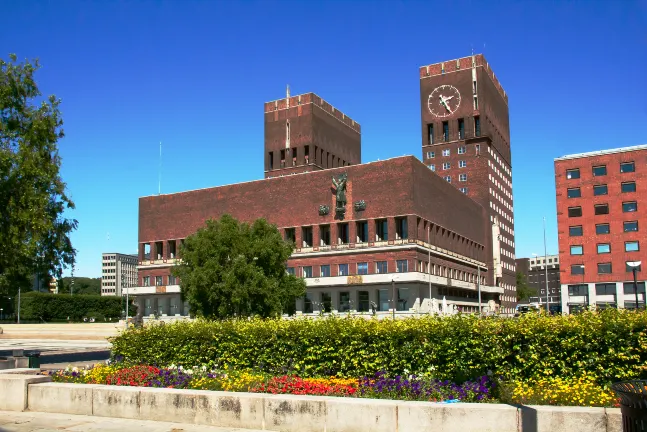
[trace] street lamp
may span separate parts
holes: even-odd
[[[546,311],[548,315],[550,313],[549,308],[549,295],[547,267],[548,265],[547,255],[546,236],[546,220],[544,216],[543,221],[543,225],[544,243],[545,255],[544,253],[545,267],[545,278],[546,300]]]
[[[3,308],[0,308],[0,320],[4,319],[3,318]]]
[[[634,280],[635,302],[636,300],[636,311],[638,311],[639,307],[638,295],[637,282],[637,271],[638,269],[641,265],[641,261],[633,261],[631,262],[627,262],[627,265],[632,268],[633,276]]]

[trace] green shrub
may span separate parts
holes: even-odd
[[[120,297],[112,296],[56,294],[32,292],[22,295],[21,302],[21,320],[42,320],[46,321],[70,319],[76,321],[88,316],[89,312],[95,313],[95,319],[99,316],[102,322],[104,317],[116,318],[121,317],[122,311],[125,307],[125,301]],[[130,315],[136,315],[136,309],[134,305],[130,305]]]
[[[439,378],[459,381],[491,372],[506,379],[528,379],[547,376],[575,376],[585,371],[603,382],[647,376],[647,313],[607,310],[599,313],[590,312],[568,316],[542,316],[529,314],[518,319],[482,318],[466,315],[445,318],[427,317],[396,320],[383,320],[356,318],[299,319],[291,320],[236,320],[181,322],[129,330],[112,339],[114,355],[123,356],[127,362],[164,365],[174,364],[187,366],[206,365],[239,369],[257,369],[272,373],[293,372],[303,377],[324,376],[364,376],[383,370],[392,374],[429,373]]]

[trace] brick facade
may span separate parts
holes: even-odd
[[[488,271],[488,283],[504,287],[503,307],[511,309],[516,305],[516,276],[510,135],[508,107],[508,97],[482,54],[420,67],[420,91],[423,162],[444,179],[449,178],[452,184],[487,209],[490,222],[499,224],[499,239],[493,239],[492,230],[488,229],[486,244]],[[435,89],[444,85],[453,86],[460,95],[460,103],[452,113],[443,117],[432,114],[428,104],[435,102],[430,98]]]
[[[645,214],[647,190],[647,145],[620,149],[566,156],[555,160],[555,176],[558,230],[562,291],[567,303],[571,302],[566,288],[570,285],[614,283],[622,284],[633,280],[632,273],[626,270],[626,261],[640,261],[647,263],[645,254],[647,218]],[[587,304],[594,304],[596,295],[593,288],[587,299]],[[628,242],[637,242],[638,251],[628,247]],[[608,268],[598,268],[598,264],[611,264],[611,271],[607,272]],[[582,247],[582,254],[577,250],[571,251],[571,247]],[[619,307],[624,307],[615,297],[614,302]],[[629,203],[635,203],[635,207],[624,207]],[[599,168],[598,175],[594,175],[594,168]],[[637,279],[644,280],[640,272]],[[621,168],[622,163],[627,163],[626,168]],[[636,222],[635,231],[632,222]],[[607,172],[601,171],[604,166]]]

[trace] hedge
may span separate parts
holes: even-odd
[[[112,296],[56,294],[31,292],[22,295],[20,308],[21,320],[42,320],[47,321],[68,319],[77,321],[88,316],[88,312],[101,315],[108,318],[118,318],[122,316],[122,312],[125,307],[125,301],[120,297]],[[129,314],[133,317],[136,313],[136,308],[132,303],[129,309]]]
[[[430,316],[418,318],[384,320],[344,317],[316,319],[266,320],[262,319],[182,322],[131,329],[112,339],[113,356],[122,356],[126,362],[165,366],[172,364],[187,366],[204,365],[240,369],[258,369],[272,373],[293,372],[303,377],[326,376],[361,376],[387,370],[390,374],[431,373],[439,378],[460,381],[490,373],[513,379],[525,379],[549,376],[578,376],[585,372],[604,382],[647,377],[647,313],[611,310],[566,316],[551,316],[527,315],[520,318],[479,318],[469,314],[443,318]]]

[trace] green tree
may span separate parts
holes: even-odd
[[[78,277],[74,276],[74,284],[73,295],[79,294],[80,295],[101,295],[101,278],[96,278]],[[58,280],[59,294],[69,294],[71,285],[72,277],[65,277]]]
[[[518,301],[523,300],[529,299],[530,296],[536,295],[536,290],[528,286],[526,276],[523,272],[517,270],[516,275],[516,285],[517,299]]]
[[[186,239],[181,249],[182,263],[171,270],[180,280],[182,299],[188,302],[192,313],[209,318],[218,318],[259,315],[263,317],[275,316],[293,310],[296,299],[305,295],[305,281],[292,275],[287,274],[285,265],[293,250],[294,245],[284,241],[276,226],[269,224],[265,219],[259,219],[251,224],[241,223],[229,215],[225,215],[219,220],[208,220],[205,226]]]
[[[59,107],[61,101],[54,96],[42,98],[33,76],[40,67],[38,61],[18,63],[15,55],[10,55],[10,62],[0,59],[0,294],[13,295],[19,287],[28,287],[35,274],[47,281],[51,276],[59,278],[64,267],[74,264],[75,252],[68,236],[77,226],[77,221],[62,216],[66,209],[73,209],[74,205],[65,192],[65,185],[59,174],[61,160],[58,154],[57,141],[64,136],[62,128],[63,123]]]

